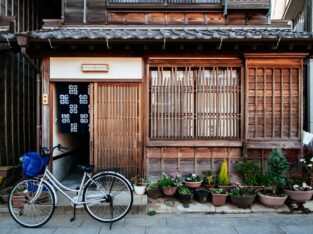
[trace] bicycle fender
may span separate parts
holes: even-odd
[[[47,181],[43,181],[43,183],[51,189],[53,193],[53,195],[55,199],[55,207],[57,205],[58,199],[57,201],[58,198],[56,192],[56,191],[53,185]]]
[[[106,173],[111,173],[119,176],[123,178],[123,180],[124,178],[127,184],[128,184],[132,191],[134,190],[133,186],[129,180],[123,175],[117,172],[113,171],[104,171],[100,172],[94,175],[95,176],[99,175],[100,174],[105,172]]]

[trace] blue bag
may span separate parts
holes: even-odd
[[[49,156],[41,157],[41,155],[39,153],[35,152],[27,152],[29,153],[25,153],[23,156],[22,166],[23,176],[28,177],[35,177],[44,172],[45,167],[49,162]]]

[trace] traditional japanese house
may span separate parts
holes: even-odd
[[[42,58],[42,145],[49,146],[61,143],[72,151],[54,158],[53,171],[60,176],[73,160],[94,164],[97,169],[108,168],[117,168],[127,175],[144,174],[148,177],[158,176],[163,172],[178,171],[184,174],[193,172],[200,173],[204,170],[218,171],[222,160],[227,159],[231,174],[239,161],[247,158],[257,161],[264,169],[269,150],[275,147],[282,147],[295,169],[301,148],[303,113],[303,62],[312,52],[312,37],[310,33],[292,31],[286,21],[270,21],[270,0],[102,0],[63,0],[60,19],[45,20],[43,30],[17,34],[16,38],[19,44],[32,57]],[[80,147],[81,156],[70,156]]]

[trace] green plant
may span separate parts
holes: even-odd
[[[133,177],[132,176],[131,180],[135,185],[140,186],[145,186],[147,183],[144,178],[138,175],[137,175]]]
[[[184,195],[192,195],[192,193],[190,189],[184,186],[180,186],[179,188],[178,186],[178,190],[179,194]]]
[[[238,186],[232,189],[230,193],[229,194],[233,196],[250,196],[254,194],[255,194],[255,192],[252,188],[246,187],[241,187],[241,185]]]
[[[203,180],[198,176],[199,175],[194,174],[190,174],[186,177],[185,181],[188,182],[199,182]]]
[[[172,187],[178,186],[180,183],[180,175],[176,172],[174,173],[172,173],[169,175],[165,173],[163,173],[163,174],[159,181],[159,185],[161,188]]]
[[[246,184],[251,186],[256,185],[258,185],[257,178],[261,173],[260,167],[254,162],[249,160],[250,161],[244,161],[239,164],[237,168],[237,172],[242,176],[245,183]]]
[[[259,173],[261,174],[256,175],[256,185],[262,186],[269,187],[272,185],[272,181],[271,177],[267,174],[263,174]]]
[[[229,185],[230,183],[230,179],[228,173],[228,169],[227,162],[225,159],[222,164],[220,172],[218,176],[218,183],[221,185]]]
[[[214,194],[226,194],[226,191],[224,189],[220,188],[215,188],[211,189],[211,192]]]
[[[161,188],[159,179],[158,181],[148,181],[147,185],[147,189],[156,189]]]
[[[157,214],[157,212],[153,210],[149,210],[148,212],[147,210],[147,215],[149,216],[153,216]]]
[[[205,184],[209,185],[214,184],[215,180],[215,179],[211,171],[209,170],[205,171],[202,172],[203,176],[203,180]]]
[[[272,181],[272,190],[275,195],[282,187],[286,185],[286,181],[285,174],[289,169],[289,164],[287,160],[283,154],[282,150],[278,148],[274,148],[276,149],[273,149],[269,157],[268,162],[268,168],[267,172],[270,177],[271,177]]]

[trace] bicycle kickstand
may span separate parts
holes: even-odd
[[[73,210],[74,208],[73,212],[73,216],[70,220],[70,222],[73,222],[76,218],[76,204],[74,204],[74,206]]]

